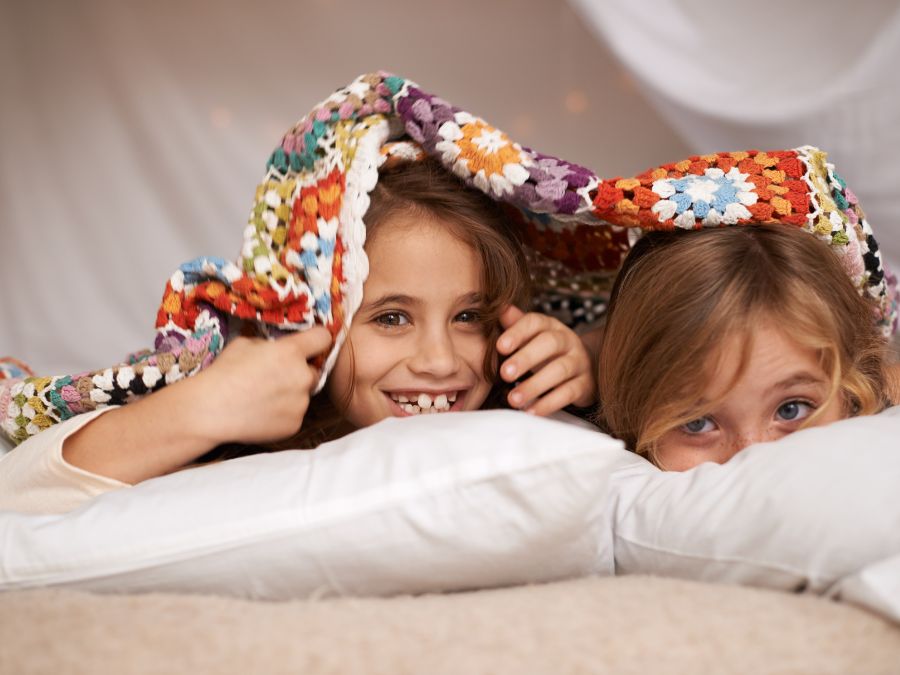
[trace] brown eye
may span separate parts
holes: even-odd
[[[377,323],[384,326],[404,326],[409,324],[410,322],[407,316],[400,312],[386,312],[379,315],[373,320]]]
[[[466,310],[461,312],[454,317],[455,321],[466,323],[479,323],[482,319],[480,313],[475,310]]]

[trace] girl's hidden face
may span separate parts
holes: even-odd
[[[776,440],[801,428],[813,412],[825,406],[812,425],[825,424],[846,417],[840,394],[829,400],[830,380],[820,363],[816,350],[801,345],[781,332],[772,322],[764,322],[757,329],[744,371],[738,379],[734,379],[741,365],[743,336],[733,335],[722,344],[722,356],[714,375],[704,391],[699,406],[705,408],[705,402],[717,401],[709,412],[664,434],[657,443],[657,463],[665,470],[686,470],[707,461],[724,463],[742,449],[754,443]]]
[[[365,244],[370,266],[360,309],[353,318],[349,334],[328,381],[328,394],[352,426],[360,428],[390,417],[479,409],[492,387],[484,375],[483,366],[488,343],[481,315],[483,302],[479,258],[473,249],[453,235],[451,229],[442,221],[418,214],[400,213],[380,224],[373,238]]]

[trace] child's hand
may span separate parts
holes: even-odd
[[[576,334],[558,320],[539,313],[525,313],[511,305],[500,316],[501,325],[506,329],[497,340],[497,349],[500,354],[508,357],[501,367],[500,375],[504,381],[511,382],[531,371],[531,375],[512,390],[507,398],[511,406],[541,416],[550,414],[571,404],[581,407],[589,406],[596,401],[596,386],[591,359],[585,346]]]
[[[307,360],[329,348],[332,339],[326,328],[317,328],[271,341],[258,338],[237,338],[228,345],[209,368],[194,376],[172,384],[138,401],[100,416],[67,438],[62,452],[66,461],[84,470],[130,483],[135,483],[180,469],[217,445],[227,442],[261,443],[285,439],[299,430],[308,407],[312,388],[317,380],[317,371]]]
[[[331,341],[330,333],[320,326],[306,331],[272,340],[238,337],[231,342],[207,370],[188,381],[193,387],[192,398],[198,405],[197,415],[205,417],[202,421],[216,442],[264,443],[281,440],[294,434],[299,430],[308,407],[312,389],[318,379],[318,370],[307,361],[329,348]]]

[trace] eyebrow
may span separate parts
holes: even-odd
[[[364,305],[361,309],[367,311],[380,309],[386,306],[393,305],[406,306],[423,304],[421,300],[405,294],[390,294],[379,297]]]
[[[813,384],[827,384],[824,379],[804,371],[792,375],[774,384],[769,390],[770,392],[791,387],[796,385]]]
[[[420,298],[404,294],[388,294],[375,299],[363,306],[360,310],[367,311],[375,311],[391,305],[396,306],[421,306],[425,302]],[[483,302],[482,294],[476,292],[472,292],[459,297],[457,301],[459,304],[470,305],[479,304]]]
[[[805,371],[793,374],[769,387],[766,393],[767,395],[777,391],[798,385],[809,384],[827,384],[826,380]],[[709,400],[702,396],[695,404],[693,408],[701,409],[709,405]]]

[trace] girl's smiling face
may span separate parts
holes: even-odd
[[[667,432],[657,441],[656,460],[662,469],[679,471],[688,469],[707,461],[724,463],[742,449],[754,443],[776,440],[805,426],[825,424],[846,417],[844,402],[839,394],[831,395],[831,382],[820,362],[816,350],[801,345],[786,335],[771,322],[764,322],[756,330],[745,368],[737,379],[742,357],[743,336],[733,335],[722,346],[722,356],[711,380],[703,393],[699,408],[706,408],[705,402],[713,401],[712,407],[701,416]],[[816,411],[816,418],[808,419]]]
[[[492,386],[483,373],[485,356],[489,346],[482,315],[481,269],[476,251],[453,235],[453,229],[441,220],[414,212],[400,212],[385,221],[365,246],[371,267],[360,307],[353,319],[347,339],[328,381],[327,393],[352,427],[361,428],[389,417],[477,409],[484,402]]]

